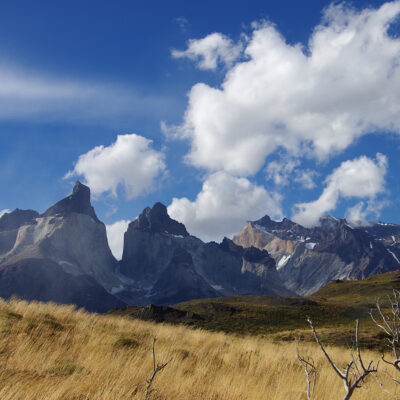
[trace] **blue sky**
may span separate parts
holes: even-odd
[[[365,220],[381,220],[400,223],[399,194],[400,53],[398,17],[400,2],[364,1],[343,4],[324,1],[237,2],[139,1],[97,2],[59,1],[2,1],[0,5],[0,122],[0,210],[33,208],[40,212],[69,193],[76,178],[90,184],[97,214],[109,227],[110,242],[117,253],[127,221],[134,219],[144,207],[160,201],[167,205],[171,215],[185,223],[189,231],[206,240],[218,240],[239,230],[245,220],[258,218],[267,213],[277,219],[286,216],[306,225],[315,225],[322,214],[347,217],[355,223]]]

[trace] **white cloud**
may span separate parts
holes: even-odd
[[[359,202],[354,206],[346,210],[346,218],[352,225],[357,226],[366,226],[372,224],[366,219],[372,216],[375,218],[379,217],[381,210],[389,204],[387,201],[378,201],[372,200],[367,202]]]
[[[142,194],[147,193],[154,189],[156,179],[166,171],[166,167],[164,161],[164,154],[151,148],[152,141],[135,134],[127,134],[125,135],[118,135],[116,142],[107,147],[102,145],[96,147],[79,157],[72,171],[67,174],[66,178],[82,175],[95,195],[110,191],[116,197],[118,185],[123,185],[127,199],[134,198]]]
[[[220,64],[224,64],[230,67],[233,63],[240,55],[242,48],[241,44],[235,44],[231,39],[220,33],[213,33],[201,39],[193,39],[189,40],[187,49],[183,51],[175,50],[171,51],[174,58],[188,58],[197,63],[198,68],[205,70],[215,70]]]
[[[316,171],[308,170],[298,170],[295,177],[294,176],[294,181],[298,183],[305,189],[313,189],[316,185],[314,181],[314,178],[318,175]]]
[[[124,234],[126,231],[130,222],[126,220],[121,220],[115,222],[112,224],[106,226],[107,235],[109,246],[113,254],[117,259],[121,259],[122,257],[123,250]]]
[[[326,185],[321,195],[317,200],[307,203],[300,203],[295,205],[296,212],[292,219],[304,226],[314,226],[318,224],[321,216],[326,213],[335,209],[340,197],[351,198],[365,198],[374,199],[375,196],[383,191],[385,187],[385,176],[387,168],[387,158],[383,155],[378,153],[375,161],[364,156],[353,160],[345,161],[326,178],[325,183]],[[353,213],[357,212],[356,208]]]
[[[182,16],[174,19],[174,21],[179,27],[181,31],[182,32],[186,32],[188,27],[190,26],[188,19]]]
[[[46,121],[63,118],[70,121],[102,120],[119,117],[132,118],[132,114],[142,114],[158,108],[166,108],[172,100],[143,95],[135,90],[127,88],[117,84],[93,82],[54,76],[50,74],[27,69],[22,69],[15,65],[5,65],[0,59],[0,120],[16,119],[42,119],[46,117]]]
[[[400,0],[384,4],[379,9],[367,9],[357,12],[343,5],[330,6],[325,12],[322,23],[314,29],[306,49],[301,44],[289,45],[273,25],[266,23],[256,25],[244,49],[245,60],[235,63],[227,72],[221,87],[214,88],[202,83],[194,85],[189,94],[189,101],[182,125],[163,129],[191,142],[191,149],[185,160],[192,165],[212,171],[224,170],[235,175],[246,176],[255,174],[263,167],[266,157],[280,147],[286,149],[293,157],[313,156],[321,160],[344,150],[360,136],[378,130],[400,133],[400,41],[387,33],[390,25],[400,13]],[[217,57],[212,51],[210,58],[199,58],[201,54],[209,54],[204,50],[191,50],[191,45],[184,54],[203,63],[203,68],[215,68]],[[236,50],[227,44],[225,51],[231,51],[232,60],[236,57]]]
[[[12,211],[8,209],[2,209],[4,210],[0,210],[0,219],[4,214],[9,213]]]
[[[363,226],[366,220],[367,214],[367,212],[365,208],[365,203],[363,202],[359,202],[354,206],[346,210],[346,219],[351,223],[356,226]]]
[[[298,160],[292,160],[284,159],[280,161],[273,161],[269,163],[266,169],[267,179],[272,179],[276,185],[286,186],[289,182],[289,177],[300,163]]]
[[[206,241],[214,240],[219,242],[225,236],[230,237],[241,229],[245,221],[251,219],[257,219],[267,214],[273,217],[281,218],[282,214],[279,195],[267,193],[264,187],[255,185],[245,178],[236,178],[224,172],[217,172],[210,176],[204,181],[202,189],[194,202],[186,198],[174,198],[167,210],[171,217],[184,223],[190,233]]]
[[[266,172],[266,178],[269,180],[273,180],[274,184],[278,186],[284,186],[288,185],[291,180],[301,185],[302,188],[307,189],[311,189],[315,187],[314,179],[317,175],[317,172],[308,169],[304,170],[299,168],[300,164],[300,160],[296,159],[291,159],[287,157],[283,157],[278,161],[271,161],[267,166],[265,170]]]

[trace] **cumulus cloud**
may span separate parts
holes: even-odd
[[[4,214],[9,213],[12,211],[8,209],[2,209],[4,210],[0,210],[0,219]]]
[[[193,61],[195,61],[199,69],[208,70],[215,70],[220,64],[224,65],[231,66],[233,63],[240,55],[242,48],[241,44],[235,44],[231,39],[220,33],[213,33],[201,39],[193,39],[189,40],[187,49],[183,51],[177,50],[172,50],[172,57],[177,58],[187,58]]]
[[[184,198],[174,198],[167,212],[175,219],[184,223],[190,233],[206,241],[214,240],[219,242],[225,236],[230,237],[241,229],[245,221],[249,219],[257,219],[267,214],[274,218],[280,218],[282,214],[279,195],[267,193],[264,187],[255,185],[245,178],[236,178],[224,172],[217,172],[208,177],[204,182],[202,189],[194,201]]]
[[[147,193],[154,189],[156,178],[160,177],[166,170],[164,159],[164,154],[151,148],[152,141],[136,134],[117,135],[117,140],[111,145],[107,147],[102,145],[94,148],[88,152],[79,156],[73,170],[66,175],[66,179],[75,176],[84,176],[86,182],[91,189],[93,194],[97,195],[106,192],[110,192],[115,197],[117,193],[117,189],[120,185],[124,188],[127,199],[132,199],[142,194]]]
[[[124,235],[129,225],[130,221],[126,220],[121,220],[115,222],[112,224],[106,226],[107,235],[109,246],[115,258],[120,259],[122,258],[123,249]]]
[[[266,157],[279,148],[285,148],[293,157],[312,156],[321,160],[344,150],[360,136],[379,130],[400,133],[400,41],[388,33],[391,24],[400,14],[400,0],[383,4],[380,8],[357,11],[344,5],[332,5],[325,12],[322,22],[314,30],[306,47],[299,44],[289,44],[273,25],[268,23],[255,24],[252,33],[245,44],[244,59],[235,63],[227,72],[221,86],[217,88],[201,83],[194,85],[190,91],[188,104],[182,125],[165,128],[168,132],[174,131],[176,136],[189,140],[191,147],[186,159],[192,165],[212,171],[224,170],[237,176],[249,176],[256,173],[263,167]],[[175,54],[189,57],[202,63],[203,68],[215,68],[218,57],[215,53],[204,50],[192,50],[202,43],[208,50],[207,42],[196,41],[184,52]],[[228,52],[234,60],[237,54],[233,46],[226,44],[223,58],[228,59]],[[212,34],[221,43],[229,43],[222,35]]]
[[[349,198],[365,198],[374,199],[376,195],[384,191],[385,185],[385,176],[387,168],[387,157],[378,153],[375,161],[365,156],[356,159],[343,162],[334,172],[325,179],[325,187],[321,195],[317,200],[307,203],[300,203],[295,205],[296,212],[291,219],[305,226],[314,226],[318,224],[321,216],[326,213],[335,209],[340,197]],[[354,209],[353,214],[360,210]]]

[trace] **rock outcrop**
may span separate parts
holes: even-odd
[[[289,289],[301,295],[308,295],[318,290],[332,280],[337,279],[362,279],[368,276],[390,271],[400,268],[400,258],[398,242],[400,238],[400,227],[395,225],[379,223],[361,227],[353,226],[343,219],[337,219],[329,216],[321,218],[319,226],[312,228],[306,228],[287,219],[277,222],[266,216],[257,221],[246,222],[239,234],[234,237],[234,242],[244,247],[254,246],[260,249],[266,249],[276,262],[277,269],[282,280]]]
[[[277,273],[274,260],[265,251],[244,249],[226,238],[220,245],[214,242],[206,243],[188,233],[184,225],[170,218],[164,205],[156,203],[153,208],[146,208],[138,218],[130,224],[124,238],[124,247],[123,256],[119,266],[120,279],[126,283],[117,295],[129,304],[144,305],[149,303],[170,304],[202,297],[213,297],[238,294],[260,294],[289,295],[293,293],[284,287]]]
[[[115,287],[119,286],[120,282],[115,274],[117,263],[108,246],[105,225],[99,221],[90,202],[90,191],[88,187],[77,182],[71,195],[57,203],[41,215],[31,210],[25,211],[17,210],[10,214],[5,214],[0,220],[0,269],[3,282],[7,276],[8,286],[0,285],[0,296],[8,298],[11,294],[31,299],[44,299],[77,304],[92,310],[104,311],[104,306],[125,304],[108,293]],[[78,288],[88,293],[78,295]],[[65,289],[61,289],[61,282],[65,282]],[[86,301],[89,295],[92,303]],[[53,291],[54,284],[59,290]],[[26,276],[20,277],[23,270]],[[98,302],[98,308],[93,304]],[[41,274],[42,280],[38,279]]]

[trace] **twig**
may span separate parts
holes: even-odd
[[[382,361],[386,364],[393,366],[398,373],[400,373],[400,359],[398,351],[400,340],[400,292],[396,290],[393,290],[393,296],[386,296],[390,305],[391,313],[387,316],[382,309],[381,299],[380,301],[379,297],[376,301],[376,309],[378,313],[379,319],[375,318],[372,309],[369,314],[372,320],[375,324],[378,327],[388,336],[387,338],[393,353],[394,361],[389,361],[385,359],[385,355],[382,353]],[[400,381],[387,372],[387,374],[395,383],[400,384]]]
[[[301,365],[302,365],[305,372],[306,377],[307,381],[307,400],[311,400],[312,399],[314,394],[317,376],[317,372],[314,361],[311,357],[307,359],[306,359],[300,355],[299,348],[299,339],[296,339],[297,358]]]
[[[156,366],[155,347],[156,337],[154,337],[153,340],[152,350],[153,358],[153,372],[150,378],[147,382],[147,385],[145,393],[144,400],[148,400],[148,395],[150,392],[150,388],[157,373],[159,372],[171,362],[173,358],[172,358],[168,361],[166,363],[162,364]]]

